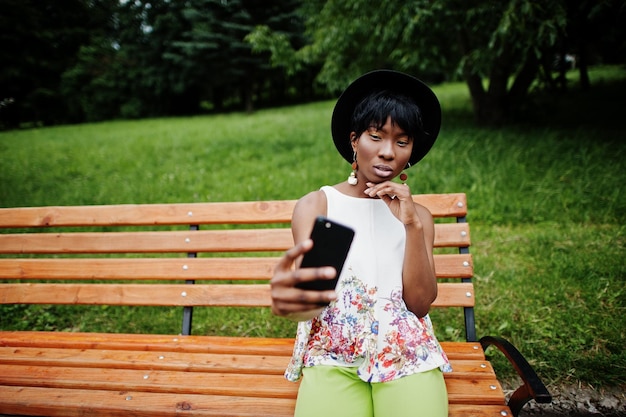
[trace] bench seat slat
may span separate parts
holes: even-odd
[[[82,349],[127,350],[158,352],[237,354],[291,356],[294,340],[290,338],[227,337],[223,336],[183,336],[144,334],[125,334],[91,333],[10,331],[0,333],[0,346],[9,347],[29,347],[47,349],[62,349],[67,348]],[[441,345],[448,356],[451,360],[472,360],[485,361],[485,355],[480,343],[456,342],[443,341]]]
[[[107,390],[128,390],[146,392],[238,396],[282,398],[297,398],[298,384],[287,381],[282,375],[269,375],[259,374],[252,377],[245,374],[165,371],[145,369],[137,370],[129,369],[90,368],[44,366],[3,365],[3,373],[0,377],[0,385],[19,386],[23,385],[56,388]],[[453,403],[502,404],[504,395],[493,373],[490,378],[445,378],[448,394],[448,402]]]
[[[0,397],[5,399],[0,404],[0,413],[9,414],[20,414],[27,410],[29,415],[36,415],[54,417],[81,417],[85,416],[96,417],[171,417],[183,415],[191,415],[195,417],[257,417],[261,416],[294,417],[295,399],[265,398],[202,395],[137,392],[124,389],[119,391],[29,387],[30,386],[0,386]]]
[[[18,348],[8,347],[0,347],[0,364],[40,366],[131,369],[139,370],[146,369],[169,371],[202,372],[253,374],[283,375],[291,356],[258,355],[240,354],[190,353],[126,350],[111,350],[91,349],[22,347]],[[476,360],[463,364],[463,369],[475,369]]]
[[[30,366],[10,365],[3,365],[3,373],[0,377],[0,385],[17,385],[62,388],[103,390],[129,390],[147,392],[212,395],[282,398],[296,398],[298,385],[288,381],[281,375],[264,375],[230,374],[122,369]]]
[[[286,356],[292,353],[294,340],[290,338],[266,338],[215,336],[195,336],[173,335],[104,333],[81,333],[45,331],[8,331],[0,333],[0,346],[13,347],[30,347],[53,348],[100,349],[195,353],[227,353]],[[481,347],[476,342],[474,346]]]
[[[272,277],[278,258],[274,257],[200,258],[184,258],[80,258],[76,259],[56,258],[32,259],[28,258],[8,259],[0,259],[0,279],[11,279],[98,280],[268,280]],[[434,256],[436,273],[439,278],[470,278],[473,273],[472,255],[438,254]]]
[[[180,284],[63,284],[29,283],[11,284],[3,284],[3,290],[0,294],[0,304],[38,304],[95,305],[162,306],[224,306],[267,307],[271,306],[270,284],[199,284],[194,285]],[[437,299],[433,302],[432,307],[472,307],[475,301],[472,283],[439,283]]]
[[[197,417],[256,417],[261,416],[292,417],[295,406],[295,399],[269,399],[244,397],[187,395],[137,392],[124,390],[120,391],[56,389],[46,389],[34,387],[0,386],[0,397],[5,399],[0,406],[0,412],[7,414],[19,414],[26,407],[35,414],[57,417],[77,417],[87,415],[95,417],[126,417],[130,415],[137,417],[171,417],[180,415],[184,412]],[[499,417],[512,415],[509,407],[498,405],[449,404],[449,417]]]
[[[242,354],[185,353],[173,352],[154,352],[130,350],[121,350],[37,348],[24,347],[18,348],[0,347],[0,364],[22,365],[31,366],[97,368],[104,368],[190,372],[283,375],[291,356],[250,355]],[[494,372],[489,362],[485,360],[475,360],[451,359],[453,373],[446,373],[446,378],[468,378],[483,379],[494,378]]]

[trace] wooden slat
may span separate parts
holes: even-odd
[[[109,280],[253,280],[271,279],[278,257],[246,257],[244,258],[98,258],[88,259],[80,258],[69,259],[65,258],[55,259],[50,258],[42,259],[0,259],[0,279],[18,279]]]
[[[0,377],[0,385],[26,386],[99,390],[128,390],[145,392],[258,397],[281,398],[296,398],[298,385],[286,380],[283,375],[259,375],[189,372],[175,372],[148,370],[63,367],[42,367],[4,364]]]
[[[180,352],[185,353],[214,353],[218,354],[227,353],[268,355],[276,355],[280,356],[291,355],[294,340],[290,338],[268,338],[170,335],[94,333],[82,333],[33,331],[6,331],[0,333],[0,346],[13,347],[68,348],[85,349],[99,349]],[[471,347],[467,347],[463,356],[469,359],[467,354],[475,353]],[[454,346],[455,351],[464,348]],[[474,346],[479,347],[479,343]]]
[[[191,353],[133,350],[118,350],[28,347],[0,347],[0,364],[31,366],[123,369],[189,372],[282,375],[291,357],[286,354],[282,356],[226,353],[219,354],[209,353]],[[490,363],[485,360],[450,359],[453,372],[444,374],[446,378],[494,379],[494,371]]]
[[[413,200],[429,209],[434,218],[449,217],[463,217],[467,215],[467,208],[466,193],[451,193],[449,194],[425,194],[413,195]]]
[[[182,231],[147,232],[101,232],[48,233],[0,234],[0,253],[11,254],[67,254],[90,253],[177,253],[196,252],[283,251],[293,246],[291,230],[286,228],[272,229]],[[470,245],[469,228],[468,223],[438,224],[435,229],[435,247],[449,247],[460,246],[465,247]]]
[[[25,347],[0,347],[0,364],[32,366],[96,368],[173,371],[183,372],[226,373],[278,375],[283,375],[290,358],[290,354],[281,356],[276,355],[221,353],[198,353],[158,351],[60,348]],[[459,361],[459,372],[470,372],[475,375],[481,372],[474,372],[479,369],[478,361]],[[483,374],[488,370],[481,368]]]
[[[0,376],[0,385],[76,389],[105,390],[128,390],[145,392],[237,396],[245,397],[296,398],[299,385],[288,381],[281,375],[269,375],[259,374],[252,377],[246,374],[224,373],[184,372],[173,371],[122,369],[9,365],[2,366],[3,372]],[[449,403],[476,404],[503,404],[504,394],[493,373],[490,378],[445,378]]]
[[[34,415],[57,417],[81,417],[85,415],[96,417],[126,417],[130,415],[137,417],[174,417],[185,413],[198,417],[257,417],[262,416],[285,417],[294,417],[295,399],[271,399],[236,397],[144,393],[125,390],[121,391],[54,389],[47,389],[32,387],[22,387],[0,386],[0,398],[4,398],[0,405],[0,413],[17,414],[28,412]],[[449,404],[449,417],[506,417],[512,415],[509,408],[502,405]]]
[[[512,417],[512,413],[509,407],[504,405],[493,405],[471,404],[450,404],[448,416],[451,417]]]
[[[0,208],[0,227],[56,227],[158,225],[219,224],[244,224],[289,223],[296,200],[285,200],[283,201],[235,202],[175,204],[113,205],[101,206],[65,206]],[[413,200],[429,208],[434,217],[466,216],[466,194],[457,194],[443,194],[415,195]]]
[[[0,209],[0,227],[52,227],[156,225],[222,224],[245,224],[286,223],[290,222],[295,200],[282,201],[236,202],[176,204],[107,205],[103,206],[63,206],[6,208]]]
[[[116,305],[139,306],[240,306],[253,307],[270,305],[270,292],[269,285],[263,284],[192,285],[180,284],[123,284],[119,285],[115,284],[3,284],[3,290],[0,294],[0,304],[60,304],[83,305]]]
[[[278,257],[245,257],[243,258],[81,258],[76,259],[60,258],[29,259],[25,258],[9,259],[0,259],[0,279],[10,280],[15,279],[93,280],[256,280],[271,279]],[[435,267],[438,278],[471,278],[473,274],[473,265],[471,255],[447,255],[435,255]]]
[[[458,255],[450,254],[444,255],[434,255],[436,274],[438,278],[473,278],[473,260],[471,254],[462,254]]]
[[[0,304],[54,304],[79,305],[173,306],[229,306],[252,307],[269,307],[271,303],[270,289],[269,284],[198,284],[194,285],[180,284],[54,284],[23,283],[19,284],[2,284],[2,292],[0,292]],[[440,283],[438,295],[432,307],[473,307],[475,301],[472,283]]]
[[[469,247],[471,244],[469,223],[444,223],[435,225],[435,241],[434,246],[435,248],[454,247]]]
[[[50,332],[8,331],[0,333],[0,346],[15,348],[26,347],[49,349],[89,349],[112,350],[130,350],[156,352],[202,353],[267,355],[274,356],[291,356],[294,340],[289,338],[226,337],[214,336],[185,336],[142,334],[77,333],[61,332]],[[443,341],[441,346],[451,360],[468,360],[485,361],[485,355],[480,344],[476,342],[455,342]]]
[[[276,229],[219,230],[195,231],[140,232],[68,233],[42,233],[12,234],[0,235],[0,253],[31,253],[67,254],[76,253],[174,253],[197,252],[276,251],[284,251],[293,245],[291,231],[286,228]]]
[[[475,360],[482,361],[486,360],[485,354],[479,342],[458,342],[444,341],[440,343],[443,349],[450,360]]]
[[[475,304],[475,298],[474,287],[472,283],[438,283],[438,294],[436,299],[431,305],[436,308],[447,307],[473,307]]]
[[[144,393],[124,389],[116,391],[98,390],[50,389],[34,387],[22,387],[0,386],[0,413],[16,415],[23,413],[32,416],[67,417],[125,417],[129,416],[140,417],[173,417],[183,415],[192,415],[196,417],[257,417],[261,416],[294,417],[295,399],[285,399],[223,396],[210,396],[186,394]]]

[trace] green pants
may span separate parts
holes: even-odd
[[[448,403],[447,392],[442,372],[438,369],[405,377],[385,383],[370,383],[362,381],[356,374],[356,368],[325,366],[317,366],[304,369],[296,406],[295,417],[416,417],[420,416],[431,417],[448,417]]]

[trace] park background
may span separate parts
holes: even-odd
[[[625,247],[626,71],[625,8],[619,1],[554,1],[547,4],[531,1],[389,1],[374,10],[367,1],[79,1],[3,1],[0,5],[0,129],[0,207],[18,206],[294,199],[324,184],[343,181],[350,169],[333,150],[328,123],[337,93],[361,73],[376,68],[392,68],[412,73],[431,84],[441,101],[444,116],[441,136],[430,155],[409,171],[411,189],[417,193],[467,192],[476,270],[478,335],[502,335],[515,343],[556,393],[580,386],[600,394],[623,391],[626,383]],[[120,309],[0,306],[0,327],[98,331],[178,332],[179,310],[159,314],[147,308],[130,312]],[[252,316],[233,310],[222,316],[208,309],[196,316],[194,334],[292,336],[294,327],[262,310]],[[452,340],[464,337],[459,323],[434,310],[433,317],[440,339]],[[500,358],[494,358],[500,374],[513,378]]]

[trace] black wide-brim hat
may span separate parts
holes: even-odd
[[[334,143],[337,149],[344,159],[350,163],[353,163],[353,151],[350,140],[351,122],[355,107],[371,93],[384,90],[400,93],[413,99],[420,109],[424,133],[421,137],[413,138],[413,148],[409,163],[413,166],[424,157],[432,147],[439,133],[441,122],[441,110],[439,102],[433,91],[419,79],[401,72],[389,70],[376,70],[363,75],[351,83],[340,96],[333,111],[331,122],[331,129]]]

